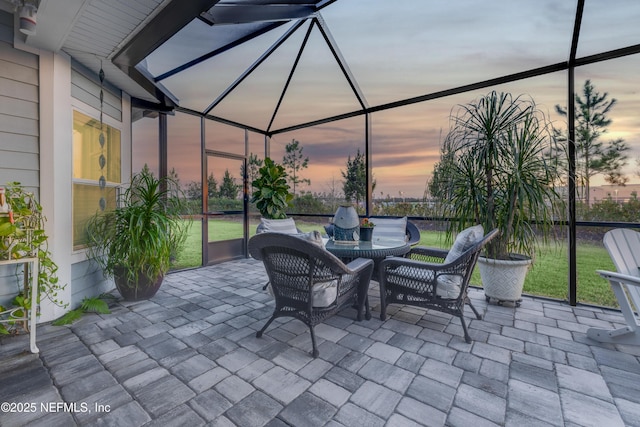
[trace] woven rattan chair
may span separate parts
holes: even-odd
[[[466,343],[471,341],[463,315],[465,303],[469,305],[478,319],[482,318],[469,299],[467,293],[470,279],[478,257],[483,248],[487,243],[498,235],[499,230],[493,230],[463,252],[451,262],[443,263],[448,254],[447,250],[414,246],[406,258],[396,257],[387,258],[381,262],[379,269],[381,305],[381,320],[386,320],[386,309],[389,304],[396,303],[422,307],[439,311],[454,315],[460,318]]]
[[[368,288],[374,265],[372,260],[359,258],[346,265],[319,245],[296,236],[276,233],[265,233],[256,235],[249,240],[249,251],[252,257],[263,261],[275,300],[275,307],[273,315],[256,335],[259,338],[275,318],[288,316],[296,318],[309,326],[312,342],[312,357],[317,357],[318,353],[314,331],[314,327],[325,319],[346,307],[356,306],[357,312],[357,321],[362,320],[363,312],[367,320],[371,318],[367,296]],[[335,286],[335,296],[319,304],[318,289]]]

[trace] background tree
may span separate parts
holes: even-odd
[[[218,183],[213,174],[211,172],[207,178],[207,188],[208,198],[215,198],[219,196]]]
[[[287,169],[288,179],[292,188],[293,195],[296,196],[296,188],[298,184],[305,184],[310,185],[310,179],[301,178],[299,174],[302,169],[307,169],[309,158],[303,155],[303,147],[299,145],[299,140],[292,139],[291,143],[287,144],[285,148],[285,153],[282,164]]]
[[[425,192],[432,196],[437,196],[442,194],[446,194],[449,184],[449,177],[451,173],[451,169],[455,167],[455,154],[450,148],[450,144],[444,143],[441,147],[441,154],[440,161],[435,164],[431,179],[427,182]]]
[[[168,191],[168,195],[171,197],[178,197],[182,195],[181,186],[180,180],[177,171],[172,167],[168,174],[168,177],[172,184]],[[147,166],[145,163],[145,167]]]
[[[263,164],[263,160],[258,158],[257,154],[250,153],[247,163],[247,182],[249,183],[248,190],[249,196],[251,196],[254,188],[250,185],[258,176],[258,172],[260,168]],[[240,170],[241,177],[245,176],[244,168],[244,164],[242,164]]]
[[[343,197],[338,187],[338,182],[335,176],[332,175],[331,179],[326,182],[327,191],[324,192],[324,198],[329,207],[329,212],[335,212],[338,206],[339,200]]]
[[[626,165],[628,156],[624,153],[630,149],[623,139],[610,140],[606,145],[599,139],[607,130],[612,121],[606,116],[617,102],[615,98],[608,100],[608,93],[599,94],[590,80],[586,80],[583,87],[582,96],[576,93],[576,105],[575,109],[576,125],[576,178],[578,187],[578,196],[583,199],[588,206],[590,202],[590,195],[591,179],[601,173],[609,184],[625,185],[628,180],[626,176],[622,174],[621,169]],[[553,132],[560,143],[566,146],[567,139],[557,130]],[[560,115],[567,116],[567,109],[556,104],[556,110]]]
[[[232,177],[228,169],[226,169],[223,178],[219,191],[219,197],[223,198],[232,199],[236,199],[241,186],[236,183],[236,178]]]
[[[355,201],[356,205],[360,205],[360,202],[364,202],[366,198],[366,182],[367,172],[364,154],[362,154],[358,148],[356,155],[352,160],[350,155],[348,158],[346,166],[346,171],[340,171],[344,179],[343,184],[343,191],[346,201]],[[373,179],[372,186],[372,192],[375,188],[377,182]]]
[[[293,199],[291,203],[291,211],[297,213],[311,213],[315,214],[320,213],[333,213],[334,211],[325,211],[325,207],[319,197],[309,192],[306,192]]]
[[[185,193],[187,198],[193,200],[197,200],[201,199],[202,195],[202,184],[198,181],[191,181],[187,186]],[[217,181],[212,173],[207,177],[208,189],[208,198],[210,199],[218,197],[218,185]]]

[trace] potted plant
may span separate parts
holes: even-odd
[[[156,178],[146,166],[141,172],[134,175],[128,188],[120,195],[117,208],[111,211],[97,213],[88,222],[88,232],[90,255],[102,268],[106,276],[113,277],[118,290],[125,300],[137,300],[151,298],[158,290],[166,273],[170,267],[171,260],[175,257],[185,240],[188,223],[181,218],[186,211],[186,202],[176,182],[168,177]]]
[[[287,179],[287,174],[285,169],[282,165],[275,163],[271,158],[265,157],[263,166],[259,168],[257,178],[252,182],[253,194],[250,202],[255,204],[262,217],[260,225],[258,227],[257,232],[270,231],[277,231],[291,233],[295,233],[298,231],[292,218],[288,218],[285,211],[293,197]]]
[[[561,217],[563,202],[555,188],[561,170],[549,154],[554,143],[546,117],[531,98],[492,91],[492,92],[458,108],[451,116],[451,127],[445,140],[440,163],[436,164],[431,191],[440,202],[441,214],[455,220],[448,223],[448,235],[475,224],[482,224],[486,233],[495,228],[500,229],[500,235],[487,245],[485,256],[478,261],[486,297],[519,303],[525,276],[534,256],[540,238],[545,243],[553,231],[554,220]],[[511,273],[511,264],[516,264],[519,272]],[[498,281],[490,277],[491,273],[500,274]],[[506,277],[512,277],[514,281],[507,281]]]
[[[283,219],[287,217],[285,210],[289,203],[293,198],[293,194],[290,193],[290,188],[286,179],[287,174],[283,166],[275,163],[271,158],[266,157],[264,161],[264,165],[259,169],[257,178],[252,182],[253,192],[251,203],[255,203],[263,218],[270,219]]]
[[[360,236],[359,236],[361,241],[370,241],[372,240],[373,230],[375,226],[375,223],[369,219],[365,218],[361,221],[360,226]]]
[[[28,265],[23,265],[25,276],[32,275],[37,283],[36,303],[40,303],[43,297],[60,307],[66,308],[67,304],[57,295],[67,286],[59,283],[57,275],[58,267],[53,260],[52,255],[48,248],[48,237],[45,231],[45,218],[42,207],[33,193],[28,191],[18,182],[9,182],[5,188],[0,188],[0,261],[12,261],[34,257],[38,259],[38,271],[29,271]],[[25,279],[25,286],[12,301],[13,307],[7,308],[0,306],[0,318],[8,317],[9,324],[13,324],[12,319],[20,319],[24,329],[28,331],[27,312],[31,309],[32,295],[32,289],[26,284],[30,281]],[[7,329],[0,323],[0,334],[8,333]]]

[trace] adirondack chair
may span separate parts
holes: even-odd
[[[624,327],[612,330],[593,328],[587,329],[587,336],[594,340],[607,343],[640,345],[640,327],[638,315],[633,310],[640,310],[640,233],[629,229],[613,229],[606,233],[603,240],[605,246],[618,272],[597,270],[598,274],[608,280],[617,300],[627,325]]]

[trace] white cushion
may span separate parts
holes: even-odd
[[[468,228],[459,233],[456,238],[444,261],[445,264],[453,261],[458,258],[467,250],[482,239],[484,235],[484,231],[482,225],[478,225]],[[438,277],[437,281],[438,285],[435,293],[442,298],[457,298],[460,292],[460,286],[462,281],[462,277],[455,275],[443,275]]]
[[[407,216],[402,218],[372,218],[371,221],[375,224],[373,232],[372,239],[374,242],[381,239],[386,240],[397,240],[406,241],[406,234]]]
[[[482,239],[484,235],[484,231],[482,225],[479,224],[465,229],[458,234],[455,240],[444,261],[445,264],[453,261],[458,258],[467,250]]]
[[[263,218],[261,221],[263,225],[263,232],[274,232],[286,234],[299,234],[297,229],[293,218],[277,219],[267,219]]]
[[[315,230],[307,233],[299,233],[295,234],[295,236],[308,241],[320,247],[324,248],[324,244],[321,233],[319,231]]]
[[[408,283],[412,283],[412,281],[421,281],[430,282],[433,278],[433,271],[420,268],[416,268],[411,266],[400,265],[395,268],[393,272],[393,276],[400,276],[406,279],[403,284],[403,286],[409,286]],[[460,291],[460,285],[461,281],[459,276],[446,275],[438,276],[436,291],[436,295],[442,298],[453,299],[457,298]]]
[[[460,276],[447,275],[443,275],[437,278],[437,282],[436,295],[442,298],[451,299],[456,299],[459,295],[460,291],[460,287],[462,279]]]
[[[312,303],[313,307],[321,308],[329,306],[335,302],[337,298],[337,280],[333,280],[326,282],[318,282],[313,285],[312,296]],[[270,282],[267,286],[267,291],[271,297],[275,297]]]
[[[316,283],[313,285],[312,296],[312,303],[313,307],[323,308],[329,306],[335,302],[337,297],[337,280],[331,280],[333,281]]]

